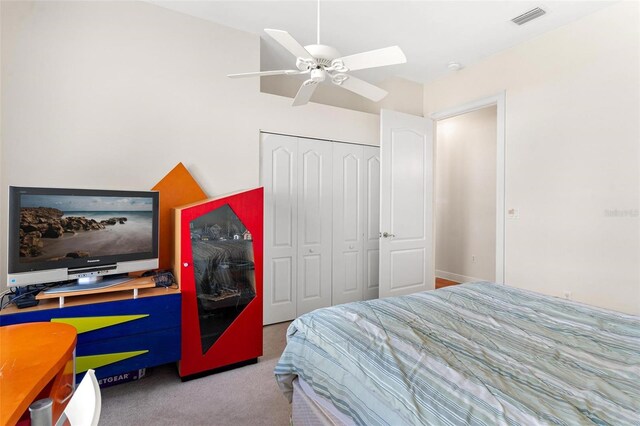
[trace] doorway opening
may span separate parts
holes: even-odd
[[[436,289],[457,283],[482,280],[504,284],[504,93],[432,115],[436,125],[434,154],[434,242]]]

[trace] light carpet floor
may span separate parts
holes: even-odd
[[[149,371],[147,377],[137,381],[102,389],[102,409],[99,426],[118,425],[260,425],[288,426],[291,410],[290,405],[278,388],[273,373],[273,369],[285,346],[288,323],[283,323],[263,327],[264,355],[255,364],[181,383],[175,364],[160,366]]]

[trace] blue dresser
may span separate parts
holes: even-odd
[[[93,368],[98,378],[103,379],[145,368],[178,361],[180,357],[181,294],[176,290],[162,295],[163,289],[149,289],[148,295],[141,294],[138,299],[126,298],[119,300],[91,302],[59,308],[57,303],[20,310],[14,309],[2,311],[0,315],[0,326],[31,322],[63,322],[75,326],[78,331],[76,354],[76,381],[79,382],[87,370]]]

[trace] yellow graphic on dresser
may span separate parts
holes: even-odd
[[[79,334],[116,325],[150,316],[147,314],[143,314],[141,315],[131,315],[109,316],[82,317],[66,318],[52,318],[51,322],[65,323],[74,326]]]
[[[83,373],[90,369],[95,369],[107,365],[143,354],[148,353],[148,350],[143,350],[139,351],[134,351],[114,353],[94,355],[84,356],[76,356],[76,374]]]

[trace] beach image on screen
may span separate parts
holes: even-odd
[[[152,197],[86,196],[46,195],[23,194],[21,200],[19,242],[20,263],[67,260],[71,258],[96,257],[109,255],[153,252],[153,201]]]

